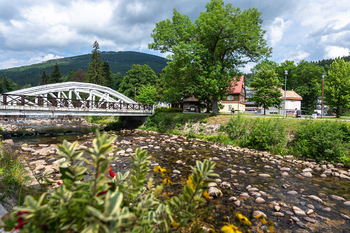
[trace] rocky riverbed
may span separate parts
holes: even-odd
[[[195,166],[196,160],[213,159],[217,164],[215,170],[220,176],[215,183],[208,184],[211,197],[209,205],[213,206],[216,216],[203,227],[213,226],[218,230],[226,222],[233,218],[233,214],[238,211],[247,216],[262,214],[274,222],[276,232],[350,232],[350,170],[341,164],[331,164],[326,162],[319,164],[312,160],[305,161],[296,159],[292,156],[272,156],[267,152],[252,150],[193,139],[180,136],[162,134],[137,130],[132,131],[126,130],[119,134],[114,146],[123,149],[115,154],[119,157],[112,165],[114,172],[124,172],[131,168],[130,163],[130,154],[134,153],[137,147],[147,150],[153,158],[151,166],[159,165],[165,167],[174,184],[171,188],[172,193],[177,194],[191,172],[190,166]],[[93,134],[82,135],[47,137],[36,140],[14,139],[13,144],[25,159],[34,175],[38,178],[45,176],[55,182],[53,188],[57,187],[57,182],[60,178],[57,165],[60,159],[57,154],[57,143],[61,143],[64,138],[72,142],[78,139],[80,147],[87,148],[92,147]],[[254,220],[252,226],[259,226],[260,222]],[[11,144],[11,139],[5,142]],[[110,136],[117,134],[110,132]]]

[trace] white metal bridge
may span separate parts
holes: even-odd
[[[153,105],[140,105],[131,99],[112,89],[107,87],[89,83],[73,82],[62,82],[64,83],[49,84],[0,94],[0,115],[28,115],[71,116],[125,116],[148,116],[153,114]]]

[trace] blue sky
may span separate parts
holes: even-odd
[[[196,19],[200,11],[204,11],[207,1],[199,0],[97,0],[45,0],[18,0],[14,1],[0,0],[0,69],[22,66],[40,62],[55,58],[66,57],[89,53],[95,40],[99,42],[102,51],[137,51],[165,56],[156,51],[147,50],[148,44],[153,41],[150,35],[156,23],[167,18],[171,18],[174,7],[183,14],[189,15],[192,20]],[[228,0],[224,3],[232,3],[234,7],[245,9],[255,7],[262,13],[263,27],[268,45],[273,48],[272,60],[280,63],[285,60],[292,60],[296,62],[302,60],[315,61],[350,54],[350,1],[298,0]],[[254,64],[249,64],[241,70],[248,72]]]

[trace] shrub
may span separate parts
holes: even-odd
[[[161,112],[183,112],[183,109],[181,108],[168,108],[156,107],[155,110],[156,113]]]
[[[349,127],[343,123],[336,122],[332,121],[327,121],[317,122],[310,120],[304,120],[301,124],[296,133],[293,141],[291,144],[291,149],[293,153],[303,156],[313,158],[317,160],[327,160],[337,162],[345,162],[344,159],[346,159],[345,152],[349,149],[348,145],[349,135]]]
[[[219,176],[213,172],[215,163],[211,161],[197,162],[196,167],[192,167],[193,173],[189,177],[180,195],[164,201],[159,196],[164,186],[173,184],[167,175],[161,185],[155,186],[153,178],[148,178],[150,159],[146,152],[138,148],[132,158],[132,170],[123,174],[119,172],[115,175],[109,166],[116,158],[107,156],[114,151],[111,144],[115,139],[115,137],[108,139],[107,133],[101,136],[96,131],[96,138],[93,142],[94,148],[77,151],[77,141],[70,146],[64,141],[63,145],[59,145],[59,154],[67,160],[60,164],[60,172],[63,183],[51,193],[44,193],[40,198],[36,199],[28,195],[23,206],[15,207],[13,212],[5,220],[5,230],[19,229],[23,232],[72,232],[160,232],[183,232],[185,228],[191,227],[194,232],[204,232],[196,223],[199,213],[199,206],[204,204],[209,196],[203,189],[210,180],[207,178]],[[156,166],[154,171],[165,175],[166,169]],[[92,179],[86,179],[87,171],[94,175]],[[83,157],[83,151],[91,156],[91,160]],[[109,177],[105,176],[109,172]]]
[[[285,153],[285,149],[287,141],[286,130],[284,125],[282,121],[278,118],[273,119],[259,118],[255,118],[254,121],[249,129],[249,134],[247,139],[242,141],[242,146],[245,147],[252,148],[260,150],[268,150],[272,153],[277,154],[281,154]]]
[[[231,117],[229,122],[228,123],[225,127],[221,126],[221,130],[224,130],[229,136],[232,140],[240,139],[244,136],[247,135],[248,126],[248,122],[247,119],[246,119],[239,114],[235,117]]]

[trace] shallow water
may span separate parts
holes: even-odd
[[[118,142],[125,140],[131,142],[130,146],[121,143],[120,147],[124,149],[130,148],[134,150],[141,146],[160,146],[160,149],[148,148],[148,153],[153,157],[152,161],[167,169],[168,175],[172,176],[173,186],[167,189],[173,194],[177,194],[191,172],[191,166],[195,166],[196,159],[201,160],[217,157],[221,160],[216,161],[215,172],[219,174],[222,181],[228,181],[231,185],[231,189],[222,190],[224,195],[219,198],[213,198],[208,204],[216,214],[213,219],[202,225],[212,226],[219,230],[227,220],[226,216],[232,219],[237,211],[249,217],[252,211],[259,210],[266,214],[268,220],[272,220],[275,225],[275,232],[350,232],[350,221],[343,218],[340,213],[350,216],[350,207],[345,206],[342,201],[330,199],[330,195],[342,196],[346,201],[350,201],[350,181],[334,177],[320,178],[318,172],[312,172],[314,178],[302,178],[296,177],[305,167],[295,165],[284,161],[280,164],[264,163],[260,158],[251,155],[241,154],[231,151],[225,152],[209,147],[213,144],[189,139],[174,138],[169,142],[161,143],[169,138],[165,135],[158,135],[134,134],[126,135],[119,134]],[[40,143],[49,144],[60,143],[65,139],[69,141],[79,140],[80,144],[90,145],[92,135],[88,133],[95,128],[69,127],[62,130],[61,128],[54,131],[50,129],[36,129],[41,133],[30,136],[13,138],[16,146],[24,143],[36,146]],[[290,217],[285,211],[292,211],[291,206],[297,206],[306,212],[308,203],[315,207],[314,213],[308,216],[317,222],[311,223],[306,221],[301,217],[297,216],[305,225],[305,229],[301,228],[296,224],[289,221]],[[248,192],[246,188],[249,184],[268,194],[263,198],[267,201],[262,204],[257,204],[253,195],[247,198],[238,197],[243,192]],[[113,172],[124,172],[130,168],[130,157],[120,157],[121,163],[116,163]],[[288,207],[281,207],[280,212],[284,213],[284,217],[276,217],[272,215],[274,211],[271,201],[284,202]],[[279,167],[290,167],[289,177],[282,177]],[[228,200],[231,195],[242,201],[241,207],[236,207],[233,202]],[[308,195],[316,195],[323,200],[323,204],[307,198]],[[248,174],[230,174],[228,167],[237,171],[243,170]],[[179,170],[182,174],[174,177],[172,173],[174,169]],[[261,178],[257,174],[270,174],[270,178]],[[296,195],[286,194],[292,190],[298,191]],[[324,211],[323,207],[331,207],[331,212]],[[281,186],[285,184],[291,185],[286,190]],[[176,152],[179,147],[185,150],[181,153]],[[175,164],[178,159],[186,165]],[[161,182],[162,177],[156,176],[156,181]],[[253,220],[253,226],[259,224],[257,220]],[[264,168],[265,164],[273,167],[269,169]],[[248,172],[252,169],[256,172]],[[188,145],[183,144],[188,141]],[[198,146],[193,149],[193,145]],[[171,151],[166,151],[167,147]]]

